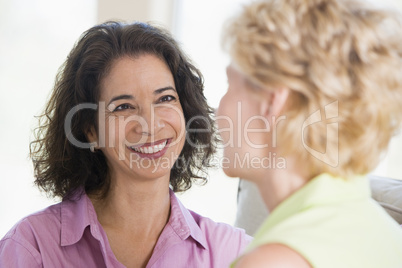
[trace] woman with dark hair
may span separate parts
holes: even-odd
[[[63,198],[62,202],[25,218],[12,228],[0,242],[0,267],[227,267],[251,239],[244,232],[224,224],[217,224],[186,209],[175,196],[174,192],[185,191],[191,187],[193,179],[204,179],[199,175],[209,164],[215,150],[214,126],[210,116],[211,112],[203,94],[203,81],[200,72],[192,65],[171,36],[163,30],[144,23],[125,24],[114,22],[109,22],[94,27],[85,32],[71,52],[57,78],[53,92],[36,133],[36,140],[31,143],[31,156],[33,160],[37,185],[51,196]]]

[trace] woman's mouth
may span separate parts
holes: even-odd
[[[163,155],[166,151],[168,147],[167,145],[169,144],[171,139],[165,139],[167,140],[163,140],[153,143],[149,143],[138,146],[127,147],[142,157],[147,158],[157,158]]]
[[[163,141],[165,142],[155,145],[146,146],[144,145],[140,147],[131,147],[134,151],[145,154],[151,154],[156,153],[164,149],[167,144],[167,142],[168,140]]]

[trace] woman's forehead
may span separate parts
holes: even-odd
[[[156,90],[169,87],[175,90],[174,78],[170,70],[166,64],[157,57],[152,55],[146,55],[136,58],[124,57],[114,63],[108,75],[105,76],[101,83],[101,98],[107,98],[117,94],[135,95],[145,93],[152,93]]]

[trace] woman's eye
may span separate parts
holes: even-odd
[[[175,97],[170,95],[165,95],[167,96],[162,96],[164,97],[160,98],[160,102],[169,102],[177,99]]]
[[[118,106],[112,111],[120,111],[130,109],[134,108],[130,105],[128,104],[122,104]]]

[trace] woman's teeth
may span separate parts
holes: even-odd
[[[160,144],[147,147],[143,146],[139,147],[131,147],[134,151],[145,154],[151,154],[156,153],[160,151],[166,146],[167,142],[167,139],[166,141]]]

